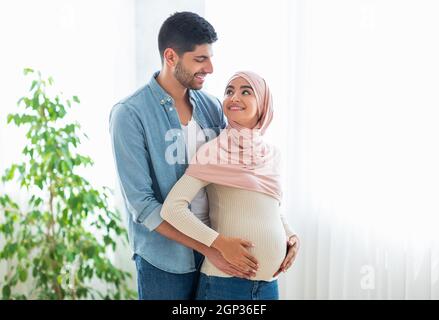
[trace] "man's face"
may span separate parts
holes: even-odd
[[[182,56],[179,56],[178,61],[175,67],[174,71],[174,75],[177,80],[181,83],[181,85],[189,89],[200,90],[203,86],[204,81],[207,74],[211,74],[213,72],[213,68],[211,60],[212,54],[212,48],[211,44],[204,44],[202,45],[197,45],[193,51],[184,53]]]

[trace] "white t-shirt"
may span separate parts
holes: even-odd
[[[206,136],[202,129],[196,121],[192,118],[186,126],[182,125],[186,146],[188,157],[188,162],[192,159],[198,149],[202,145],[206,142]],[[191,203],[191,210],[195,216],[205,224],[210,226],[209,213],[209,207],[207,195],[205,188],[202,188],[195,196]]]

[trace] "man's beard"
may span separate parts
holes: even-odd
[[[175,68],[174,75],[177,80],[178,80],[183,87],[194,90],[199,90],[203,87],[201,86],[197,86],[195,83],[195,75],[193,75],[189,72],[183,67],[182,63],[178,62]]]

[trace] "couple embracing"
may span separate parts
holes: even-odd
[[[180,12],[172,15],[162,25],[157,39],[162,63],[162,69],[155,73],[148,84],[114,106],[110,116],[110,131],[118,180],[125,210],[129,239],[136,267],[139,299],[190,300],[278,300],[278,276],[292,265],[299,249],[299,240],[280,211],[282,194],[279,170],[279,151],[264,139],[264,134],[272,121],[274,108],[269,87],[262,77],[251,71],[235,72],[226,85],[222,102],[201,90],[206,76],[212,73],[212,44],[218,39],[215,30],[205,19],[192,12]]]

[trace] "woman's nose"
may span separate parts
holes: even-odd
[[[234,93],[231,98],[231,101],[239,101],[239,98],[237,93]]]

